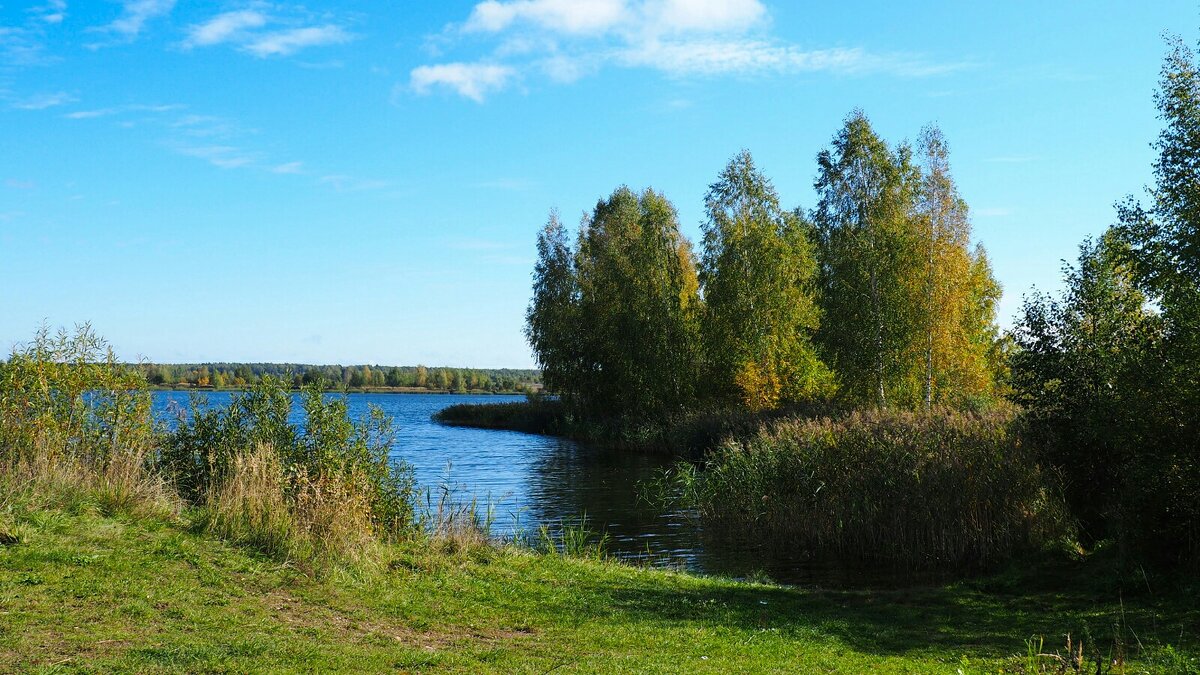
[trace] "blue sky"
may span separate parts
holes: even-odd
[[[662,190],[676,204],[685,232],[698,239],[705,188],[738,149],[749,148],[789,206],[813,206],[814,159],[853,108],[861,107],[890,142],[915,138],[922,124],[936,120],[951,143],[953,170],[1005,291],[999,318],[1007,326],[1030,286],[1057,289],[1060,261],[1113,220],[1112,203],[1148,183],[1157,126],[1152,96],[1168,29],[1193,40],[1200,13],[1192,1],[1118,2],[774,2],[767,0],[490,0],[486,2],[328,2],[315,5],[257,2],[0,0],[0,349],[28,338],[43,320],[56,326],[89,320],[125,357],[167,361],[280,361],[525,367],[533,363],[521,333],[537,230],[554,206],[571,222],[619,184]]]

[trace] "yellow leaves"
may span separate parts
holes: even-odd
[[[780,379],[774,368],[764,368],[752,361],[742,363],[735,375],[735,384],[741,396],[743,404],[751,411],[756,412],[777,407],[780,401],[782,390]]]

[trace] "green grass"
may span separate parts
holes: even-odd
[[[56,510],[28,509],[15,504],[0,519],[20,543],[0,547],[0,669],[27,672],[250,672],[259,671],[622,672],[1021,672],[1029,636],[1044,636],[1047,651],[1062,647],[1067,632],[1108,654],[1118,625],[1134,664],[1127,672],[1162,672],[1170,660],[1200,668],[1194,657],[1200,619],[1193,592],[1126,593],[1124,600],[1094,572],[1068,564],[969,583],[900,590],[806,590],[648,570],[609,562],[486,547],[449,551],[425,542],[397,545],[376,569],[336,570],[317,577],[197,533],[187,522],[102,516],[96,509]]]

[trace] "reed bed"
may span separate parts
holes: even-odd
[[[475,404],[457,404],[446,407],[434,415],[434,420],[446,425],[509,430],[538,434],[570,435],[570,428],[572,421],[559,401],[551,399],[532,399],[522,402]]]
[[[977,414],[940,410],[927,413],[884,411],[859,412],[840,417],[780,421],[744,439],[727,441],[700,467],[681,465],[674,478],[684,498],[714,532],[748,534],[772,545],[826,559],[920,570],[940,570],[989,567],[1021,551],[1042,545],[1066,532],[1064,510],[1051,480],[1034,460],[1010,414],[1001,412]]]

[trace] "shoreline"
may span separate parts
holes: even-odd
[[[480,390],[456,391],[439,389],[434,390],[406,387],[385,387],[379,388],[323,389],[324,393],[369,394],[417,394],[500,396],[511,396],[526,395],[526,391],[494,391]],[[183,392],[206,393],[227,393],[248,391],[251,387],[224,387],[220,388],[192,386],[171,386],[151,385],[147,388],[152,392]],[[288,391],[295,393],[303,391],[297,388],[289,388]]]

